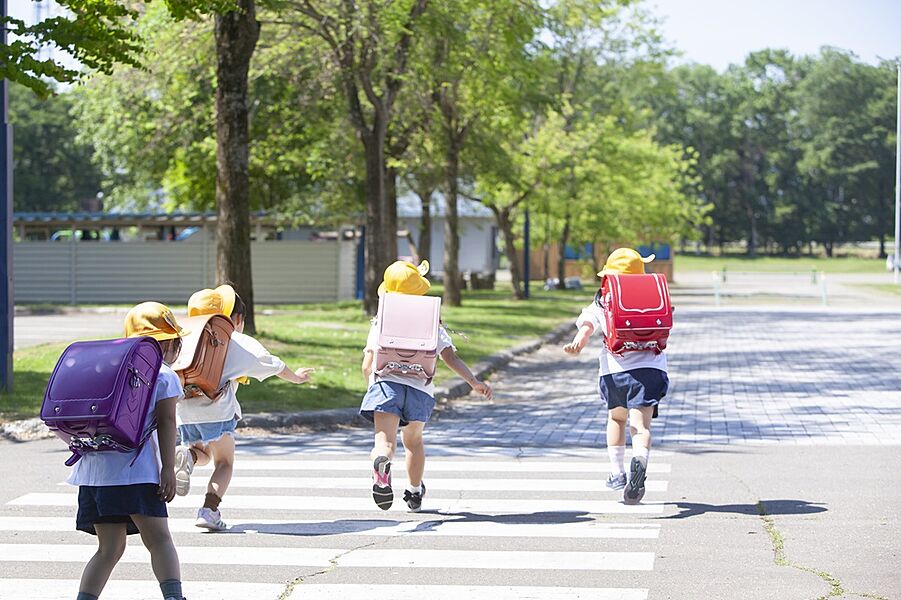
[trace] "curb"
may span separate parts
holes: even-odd
[[[331,426],[338,425],[361,426],[370,426],[370,422],[360,416],[357,408],[334,409],[288,413],[267,413],[245,414],[238,424],[239,429],[248,427],[266,429],[282,428],[296,426]],[[560,342],[572,330],[573,324],[568,322],[558,326],[542,337],[487,357],[472,367],[472,372],[477,378],[482,379],[508,364],[518,356],[534,352],[544,345]],[[470,386],[459,377],[455,377],[436,388],[436,410],[444,410],[450,401],[470,394]]]
[[[301,426],[370,426],[369,422],[360,416],[357,408],[333,409],[287,413],[263,413],[245,414],[237,426],[240,429],[247,428],[274,429]],[[545,345],[559,342],[572,330],[573,324],[568,322],[558,326],[542,337],[487,357],[472,367],[472,372],[477,378],[482,379],[510,363],[515,357],[534,352]],[[38,417],[0,424],[0,438],[19,442],[56,437]],[[452,400],[468,395],[471,391],[469,385],[459,377],[454,377],[436,389],[436,410],[443,411]]]

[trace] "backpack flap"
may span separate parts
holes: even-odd
[[[173,370],[181,373],[184,379],[186,397],[195,397],[202,394],[214,400],[219,398],[224,388],[223,382],[221,381],[231,335],[234,331],[234,326],[230,319],[222,315],[203,315],[180,319],[180,324],[191,332],[183,339],[182,348],[177,359],[172,366]]]
[[[666,279],[662,274],[647,274],[643,275],[605,275],[603,296],[608,330],[607,341],[608,348],[613,352],[618,353],[629,350],[652,350],[658,353],[666,348],[669,333],[673,324],[672,310]]]
[[[430,381],[434,375],[437,363],[438,329],[440,321],[440,297],[412,296],[400,294],[386,294],[380,298],[378,318],[379,329],[378,342],[379,346],[375,372],[380,375],[394,374],[414,377]]]

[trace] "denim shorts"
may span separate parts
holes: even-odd
[[[667,374],[663,371],[653,368],[640,368],[623,372],[610,374],[600,377],[599,384],[600,398],[606,402],[608,410],[619,407],[633,409],[648,407],[654,407],[653,417],[658,417],[658,404],[668,391],[669,382]]]
[[[208,443],[218,440],[225,435],[230,435],[234,438],[234,434],[238,420],[234,418],[226,421],[216,422],[187,424],[179,426],[179,432],[180,444],[187,445],[198,443]]]
[[[399,383],[387,381],[378,381],[371,386],[363,398],[359,414],[370,421],[374,421],[374,412],[382,412],[397,415],[401,420],[399,425],[403,426],[413,421],[427,422],[435,405],[434,397],[413,387]]]
[[[125,523],[127,527],[127,534],[131,535],[139,532],[130,515],[139,515],[164,518],[168,517],[166,503],[158,496],[159,484],[132,484],[116,486],[79,486],[78,501],[78,510],[76,520],[76,529],[96,536],[95,524],[112,523]]]

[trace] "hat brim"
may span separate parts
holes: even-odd
[[[190,330],[182,328],[179,332],[162,332],[162,331],[150,333],[145,333],[139,334],[140,336],[151,337],[159,342],[179,338],[183,338],[190,334]]]
[[[596,274],[599,277],[603,277],[608,274],[621,274],[617,271],[609,270],[606,267]],[[645,264],[649,264],[656,258],[655,254],[651,253],[648,257],[639,257],[640,261]]]
[[[418,281],[419,285],[416,290],[403,292],[399,291],[388,291],[385,282],[381,283],[377,291],[377,295],[381,296],[387,293],[401,293],[409,295],[425,295],[431,288],[431,283],[426,278],[422,278]]]

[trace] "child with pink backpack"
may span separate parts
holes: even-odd
[[[396,261],[385,270],[384,280],[379,289],[380,307],[378,316],[373,320],[364,351],[362,370],[369,386],[360,406],[360,414],[374,423],[374,446],[370,456],[373,461],[373,499],[379,508],[386,511],[392,506],[394,497],[391,481],[391,463],[395,453],[398,427],[403,428],[402,440],[405,450],[409,483],[403,495],[410,512],[420,511],[426,489],[422,479],[425,465],[425,452],[422,435],[435,404],[433,378],[439,357],[475,391],[490,400],[493,393],[489,385],[477,379],[458,355],[449,334],[440,322],[440,298],[425,296],[431,284],[424,276],[428,273],[429,264],[425,260],[417,267],[410,262]]]
[[[79,452],[67,483],[79,486],[76,528],[96,536],[100,546],[83,571],[77,600],[97,600],[125,550],[127,535],[139,533],[151,556],[152,566],[165,600],[183,600],[179,561],[169,530],[166,504],[175,497],[176,402],[182,397],[182,387],[177,375],[168,365],[179,354],[181,338],[188,333],[178,325],[171,311],[164,305],[154,302],[145,302],[131,309],[125,319],[125,338],[149,337],[158,341],[163,357],[142,428],[145,432],[140,447],[127,452],[112,450]],[[133,378],[128,386],[138,389],[147,378],[135,368],[129,367]],[[62,364],[69,366],[80,360],[88,360],[88,352],[80,356],[63,357]],[[66,410],[66,398],[56,402],[49,391],[44,406],[56,404]],[[106,366],[99,361],[96,368],[98,373]],[[103,436],[95,436],[91,441],[95,442]]]
[[[599,275],[602,279],[602,285],[593,302],[583,310],[576,323],[578,330],[574,338],[563,350],[570,354],[580,354],[592,334],[598,332],[605,338],[599,357],[599,392],[608,409],[606,434],[608,454],[612,472],[605,484],[612,490],[623,490],[624,504],[638,504],[643,497],[651,442],[650,422],[657,417],[659,401],[666,395],[669,385],[665,348],[672,322],[672,310],[665,278],[660,274],[645,275],[645,264],[653,261],[654,255],[644,258],[634,249],[620,248],[611,253]],[[630,463],[630,473],[627,478],[624,464],[625,448],[625,433],[627,421],[631,431],[633,456]]]

